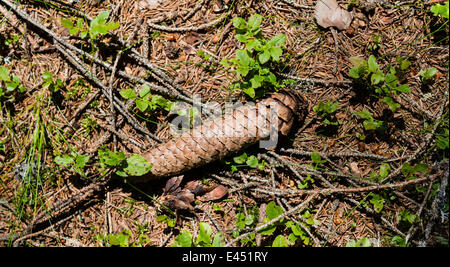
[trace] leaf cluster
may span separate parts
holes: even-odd
[[[273,72],[283,53],[283,47],[287,37],[283,34],[279,34],[268,40],[263,37],[260,27],[262,20],[262,15],[256,14],[251,16],[247,23],[243,18],[239,17],[234,18],[232,22],[236,33],[235,38],[245,44],[245,49],[237,49],[235,58],[227,59],[223,59],[220,63],[227,68],[236,74],[236,79],[231,85],[231,90],[241,90],[252,98],[264,96],[265,93],[274,89],[276,90],[283,87],[292,81],[279,81]]]
[[[80,32],[80,37],[84,39],[89,35],[90,40],[94,40],[98,38],[98,36],[104,35],[108,33],[108,31],[114,30],[120,27],[119,22],[112,22],[114,21],[107,22],[110,12],[106,10],[99,13],[96,17],[92,19],[88,26],[83,18],[79,18],[74,22],[68,19],[61,19],[61,23],[63,27],[69,29],[69,35],[76,35]]]
[[[211,226],[208,224],[200,221],[199,226],[199,232],[195,240],[194,239],[191,233],[183,229],[180,234],[176,238],[171,247],[221,247],[225,246],[224,237],[223,233],[219,232],[214,235],[213,234]]]
[[[43,73],[41,77],[44,82],[42,86],[42,87],[48,89],[50,92],[54,93],[60,90],[60,89],[64,87],[64,84],[61,79],[54,79],[54,75],[50,72],[47,71]]]
[[[336,112],[338,108],[338,102],[334,102],[328,101],[324,103],[320,100],[317,105],[313,107],[313,111],[317,114],[317,116],[321,118],[323,124],[328,125],[332,125],[336,126],[340,124],[335,115]]]
[[[260,161],[258,159],[256,156],[252,155],[248,156],[244,151],[244,153],[240,155],[233,158],[234,163],[239,164],[237,165],[231,165],[231,168],[232,172],[236,172],[238,167],[249,167],[255,169],[264,170],[266,163],[264,160]],[[230,164],[230,161],[226,163]]]
[[[287,240],[284,234],[280,234],[276,236],[272,243],[272,247],[286,247],[297,244],[310,245],[311,241],[304,228],[309,229],[309,225],[317,225],[318,223],[313,217],[311,213],[307,209],[301,216],[306,220],[306,224],[302,222],[302,226],[290,220],[286,220],[283,218],[277,222],[263,229],[259,233],[262,235],[272,235],[277,229],[288,234]],[[264,224],[278,217],[283,214],[283,209],[279,206],[273,201],[272,201],[267,204],[266,209],[266,216],[263,221]]]
[[[365,130],[370,131],[375,130],[380,132],[384,132],[387,128],[387,125],[385,121],[378,120],[374,118],[373,117],[371,113],[365,109],[361,111],[356,113],[362,120],[363,118],[363,125]]]
[[[21,80],[20,79],[17,75],[11,74],[10,75],[10,70],[4,66],[0,66],[0,99],[5,98],[11,98],[13,93],[17,90],[20,94],[26,91],[26,88],[21,84]],[[3,83],[7,87],[5,88],[3,87]]]
[[[137,95],[133,89],[125,89],[120,92],[121,96],[128,100],[135,100],[136,105],[138,109],[142,112],[148,112],[153,111],[160,107],[165,109],[169,111],[174,107],[174,103],[167,100],[163,97],[159,95],[152,95],[150,87],[144,83],[139,91]]]
[[[98,155],[102,171],[103,170],[112,169],[116,169],[116,174],[123,177],[134,176],[141,176],[149,172],[152,166],[146,159],[139,154],[132,154],[128,159],[122,151],[114,152],[106,148],[98,150]]]
[[[400,106],[393,98],[393,95],[401,93],[411,93],[410,88],[408,84],[400,84],[397,75],[409,68],[410,62],[406,60],[399,59],[399,68],[396,68],[390,65],[388,72],[384,73],[380,68],[374,55],[370,55],[367,61],[363,59],[353,57],[350,59],[354,65],[349,71],[349,75],[359,83],[367,86],[381,98],[382,97],[381,101],[389,106],[394,113]]]

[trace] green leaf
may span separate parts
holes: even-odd
[[[357,115],[363,119],[372,120],[373,120],[372,114],[368,111],[364,109],[361,111],[356,113]]]
[[[368,69],[369,71],[374,73],[379,72],[379,67],[376,61],[376,60],[375,56],[371,55],[370,57],[369,55],[369,58],[367,62],[368,64]]]
[[[374,207],[374,210],[378,213],[380,213],[383,208],[385,201],[385,199],[379,195],[375,194],[372,194],[372,200],[371,198],[370,203],[372,203]]]
[[[248,27],[253,31],[259,29],[260,25],[262,21],[262,16],[258,14],[255,14],[251,16],[248,21]]]
[[[260,63],[263,64],[264,64],[269,61],[271,55],[269,51],[268,50],[264,50],[263,52],[258,54],[258,58]]]
[[[271,46],[279,46],[281,50],[281,48],[284,44],[286,40],[286,36],[283,34],[279,34],[275,36],[267,43]]]
[[[181,245],[183,247],[191,247],[192,245],[192,237],[191,233],[187,232],[186,230],[182,230],[180,234],[177,236],[176,240],[177,244]]]
[[[272,201],[268,203],[266,207],[266,216],[271,220],[283,214],[283,211],[281,207],[277,205],[274,201]]]
[[[76,35],[80,29],[78,28],[72,28],[69,30],[69,34],[72,35]],[[84,38],[85,36],[84,37],[82,36],[79,37]]]
[[[146,84],[143,84],[139,92],[139,96],[142,98],[148,98],[149,94],[150,96],[151,91],[150,87]]]
[[[282,235],[278,235],[275,239],[272,244],[272,247],[288,247],[288,244],[286,238]]]
[[[401,84],[403,85],[398,85],[400,86],[393,88],[397,91],[404,93],[409,93],[411,92],[410,88],[408,84]]]
[[[251,98],[255,98],[256,93],[254,89],[255,88],[250,87],[248,88],[243,89],[243,92],[250,96]]]
[[[442,5],[437,3],[431,7],[431,12],[436,16],[440,16],[444,18],[449,19],[449,1],[447,1],[445,5]]]
[[[166,107],[167,103],[167,100],[163,97],[159,95],[153,95],[151,99],[152,104],[157,105],[161,107]]]
[[[220,232],[216,234],[213,239],[212,244],[213,247],[223,247],[227,244],[224,242],[225,238],[224,235]]]
[[[280,47],[272,47],[270,48],[270,52],[272,59],[276,62],[278,62],[280,58],[280,57],[282,54],[282,48]]]
[[[354,67],[352,67],[349,71],[350,78],[351,77],[355,79],[359,79],[360,78],[361,68],[356,66]]]
[[[149,101],[148,100],[136,99],[136,105],[141,112],[145,112],[149,105]]]
[[[425,71],[421,70],[419,73],[421,76],[423,81],[424,80],[430,79],[432,78],[436,75],[437,69],[433,67],[432,67],[430,68],[429,68]]]
[[[411,64],[411,62],[407,60],[402,60],[400,64],[400,69],[402,70],[406,70]]]
[[[122,151],[118,152],[113,152],[109,150],[104,151],[99,150],[99,159],[100,157],[103,161],[103,163],[109,166],[117,166],[121,164],[122,162],[126,160],[125,154]]]
[[[108,235],[108,241],[111,245],[116,246],[127,247],[129,243],[128,241],[129,237],[128,235],[124,234],[120,233],[122,234],[112,234]]]
[[[243,18],[239,17],[235,17],[232,21],[234,27],[240,29],[245,29],[247,24]]]
[[[71,29],[75,26],[74,25],[72,21],[65,19],[61,19],[61,25],[66,28],[70,30]]]
[[[9,76],[10,72],[9,69],[3,66],[0,66],[0,81],[6,81],[4,82],[10,81],[10,77]]]
[[[249,66],[251,60],[246,50],[245,50],[240,49],[236,51],[236,57],[239,61],[241,65],[245,66]]]
[[[55,157],[54,161],[59,165],[64,165],[62,166],[68,167],[74,164],[74,158],[69,155],[61,155],[63,156],[59,156]]]
[[[136,98],[136,94],[133,89],[124,89],[120,91],[120,95],[126,99],[134,99]]]
[[[380,178],[383,179],[387,177],[389,172],[391,169],[389,165],[385,163],[383,163],[380,167]]]
[[[75,160],[75,164],[79,169],[83,169],[86,163],[89,161],[90,157],[86,155],[77,155]]]
[[[378,129],[381,125],[379,121],[373,121],[365,120],[363,123],[364,128],[367,130],[374,130]]]
[[[258,160],[256,156],[252,155],[246,160],[246,163],[249,167],[254,168],[256,168],[258,164]]]
[[[42,77],[42,79],[46,82],[52,82],[53,74],[47,71],[43,73],[41,77]]]
[[[252,52],[252,48],[253,49],[257,51],[261,51],[262,46],[260,41],[257,39],[251,39],[247,40],[246,50],[250,52]]]
[[[314,152],[311,153],[311,158],[313,162],[317,164],[324,163],[326,162],[326,160],[322,160],[320,155],[319,153],[314,151]]]
[[[212,230],[210,226],[206,223],[200,222],[199,225],[199,234],[198,234],[196,242],[199,243],[203,242],[204,243],[209,244],[211,240],[211,236]]]
[[[262,229],[257,233],[260,233],[262,235],[270,235],[276,230],[277,226],[278,225],[272,225],[268,226]],[[271,220],[267,218],[265,218],[264,223],[268,222],[269,221]]]
[[[373,73],[371,76],[371,81],[372,85],[374,85],[378,84],[382,81],[384,80],[384,76],[383,73],[377,72],[378,73]]]
[[[139,154],[133,154],[126,160],[128,165],[124,170],[131,176],[140,176],[145,174],[149,172],[152,166],[146,159]]]
[[[241,155],[233,158],[233,159],[236,164],[243,164],[247,159],[247,155],[248,154],[244,153]]]
[[[236,34],[235,37],[238,41],[245,43],[249,41],[249,40],[246,35],[242,34]],[[247,50],[249,50],[248,48]]]
[[[252,79],[250,79],[250,81],[252,85],[253,88],[257,88],[261,87],[263,80],[264,82],[264,77],[258,75],[254,75]]]

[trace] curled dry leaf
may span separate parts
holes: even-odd
[[[176,176],[171,178],[167,180],[164,190],[165,193],[174,193],[178,191],[179,193],[180,189],[180,185],[183,179],[183,175],[179,175],[181,176]]]
[[[210,201],[217,200],[222,198],[228,194],[228,189],[224,186],[223,185],[219,185],[209,192],[204,195],[201,199],[203,201]]]
[[[349,27],[353,18],[353,14],[349,12],[340,8],[335,0],[318,0],[315,9],[315,16],[317,23],[321,26],[325,28],[331,27],[335,27],[340,30],[344,30]]]
[[[191,191],[187,189],[183,189],[176,197],[178,199],[186,203],[191,203],[195,200],[195,196],[194,195]]]

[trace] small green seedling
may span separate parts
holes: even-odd
[[[86,113],[85,115],[84,113],[84,117],[81,122],[80,125],[83,129],[83,132],[87,134],[87,135],[91,134],[94,130],[98,128],[98,122],[93,119],[92,119],[90,115]]]
[[[304,245],[310,245],[311,241],[305,230],[302,228],[309,228],[308,224],[309,225],[317,225],[320,223],[315,220],[310,212],[307,210],[301,215],[307,222],[301,226],[294,222],[289,220],[285,220],[285,218],[281,218],[280,220],[273,224],[259,231],[260,235],[271,235],[278,229],[290,230],[287,240],[283,234],[277,235],[273,241],[272,247],[288,247],[289,245],[293,245],[299,242]],[[264,224],[282,215],[284,210],[273,201],[272,201],[267,204],[266,209],[266,216],[263,221]]]
[[[236,74],[236,79],[231,85],[231,90],[241,90],[252,98],[264,96],[266,92],[284,87],[293,81],[289,80],[279,81],[274,73],[274,69],[276,68],[276,64],[280,62],[283,52],[283,47],[287,37],[283,34],[276,35],[272,39],[268,40],[263,37],[260,27],[262,20],[262,15],[256,14],[251,16],[247,23],[243,18],[237,17],[233,19],[233,23],[236,33],[235,38],[245,44],[245,49],[237,49],[235,58],[227,59],[223,59],[220,63],[232,72]]]
[[[372,114],[368,111],[364,109],[361,111],[356,113],[360,118],[364,119],[363,124],[365,130],[370,131],[377,130],[375,131],[384,132],[387,128],[386,123],[383,121],[377,120],[373,118]]]
[[[99,169],[104,173],[109,169],[114,169],[117,175],[124,177],[133,176],[141,176],[149,172],[152,166],[146,159],[139,154],[133,154],[127,158],[123,152],[113,152],[106,148],[97,150],[101,168]]]
[[[101,11],[90,23],[88,27],[87,24],[82,18],[78,18],[75,23],[73,21],[66,19],[61,19],[61,23],[63,27],[69,29],[69,35],[77,35],[80,31],[80,37],[84,39],[89,35],[90,39],[93,40],[97,39],[99,36],[107,34],[108,32],[116,29],[120,26],[118,22],[107,22],[110,12],[108,11]]]
[[[372,38],[372,46],[371,44],[368,48],[371,52],[372,53],[376,53],[381,47],[382,46],[381,41],[381,37],[378,35],[373,35]]]
[[[397,218],[397,222],[405,222],[411,225],[420,221],[420,219],[416,214],[412,214],[409,210],[402,210]]]
[[[146,84],[144,84],[139,91],[138,96],[133,89],[125,89],[119,92],[121,96],[128,100],[135,100],[136,105],[138,109],[142,112],[148,112],[156,110],[158,107],[163,108],[167,110],[171,110],[174,107],[173,102],[168,101],[163,97],[159,95],[152,95],[150,87]]]
[[[6,98],[10,98],[12,93],[16,92],[17,90],[20,94],[26,91],[25,87],[21,84],[21,80],[20,79],[17,75],[11,74],[10,75],[10,70],[4,66],[0,66],[0,99],[2,99],[2,97]],[[3,88],[3,84],[7,87],[5,88],[4,86]]]
[[[47,71],[48,72],[44,72],[41,77],[44,82],[45,83],[41,86],[46,89],[47,89],[51,92],[54,93],[58,91],[65,86],[61,79],[57,78],[59,79],[54,80],[54,75],[51,73]]]
[[[444,128],[443,131],[443,133],[437,134],[437,136],[435,140],[436,144],[439,149],[444,150],[444,151],[449,149],[449,130],[448,128]]]
[[[199,232],[195,240],[190,232],[183,230],[180,233],[176,238],[171,247],[221,247],[225,246],[224,237],[223,233],[219,232],[212,236],[212,229],[210,225],[201,221],[199,224]]]
[[[382,163],[380,166],[379,172],[371,172],[370,175],[370,179],[378,181],[380,181],[386,178],[391,170],[390,165],[386,163]]]
[[[407,162],[403,164],[401,168],[401,172],[407,180],[413,180],[417,178],[417,176],[423,174],[427,172],[429,167],[428,165],[423,163],[419,163],[413,166]]]
[[[436,68],[432,67],[431,67],[426,70],[420,70],[419,75],[420,75],[420,79],[423,84],[427,84],[431,83],[432,79],[435,77],[437,70]]]
[[[252,155],[248,156],[245,152],[239,156],[234,157],[233,159],[234,163],[238,164],[240,165],[231,165],[231,169],[233,173],[234,172],[238,170],[238,167],[249,167],[255,169],[264,170],[266,163],[264,160],[260,161],[258,159],[256,156]],[[231,162],[227,162],[228,165]]]
[[[338,102],[334,102],[328,101],[324,103],[320,100],[317,105],[313,107],[313,110],[317,115],[319,117],[322,119],[322,123],[326,125],[331,125],[336,126],[340,124],[340,122],[336,120],[335,114],[338,108]]]
[[[375,211],[375,212],[379,213],[381,212],[383,208],[385,203],[386,203],[386,199],[380,195],[376,194],[372,192],[369,194],[371,197],[370,203],[372,204]]]
[[[72,153],[59,156],[56,156],[54,160],[57,164],[65,167],[77,173],[83,177],[86,178],[86,173],[84,169],[90,158],[89,156],[85,155],[78,154],[74,152],[72,152]]]
[[[168,225],[167,226],[172,228],[175,227],[176,223],[176,218],[172,218],[166,215],[161,215],[159,216],[158,216],[156,220],[159,222],[164,222]]]
[[[399,71],[395,68],[391,66],[388,72],[384,73],[380,68],[374,55],[370,55],[367,61],[359,58],[350,58],[354,65],[349,71],[349,75],[359,83],[369,85],[369,88],[380,97],[382,97],[382,102],[388,105],[394,113],[400,106],[393,98],[393,95],[401,93],[410,93],[411,91],[408,84],[399,84],[397,76]],[[404,70],[410,65],[405,62],[400,64],[400,70]]]

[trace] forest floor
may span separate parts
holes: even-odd
[[[24,1],[0,0],[0,246],[238,246],[448,246],[449,234],[448,224],[449,121],[448,90],[449,79],[448,10],[446,18],[431,11],[435,5],[444,5],[446,1],[338,1],[339,5],[353,14],[351,26],[344,30],[319,27],[314,15],[315,0],[258,0],[62,1],[58,0]],[[224,159],[186,173],[184,181],[199,181],[204,186],[214,187],[222,184],[227,190],[226,196],[211,200],[198,195],[188,211],[166,207],[165,179],[136,184],[112,178],[115,168],[105,168],[104,151],[121,151],[126,156],[142,154],[151,148],[172,138],[167,105],[176,101],[189,103],[193,94],[201,94],[203,102],[258,101],[242,91],[228,89],[236,77],[234,72],[222,64],[224,59],[231,59],[246,45],[237,39],[233,18],[240,17],[246,22],[257,14],[261,15],[261,38],[269,39],[280,34],[286,36],[279,64],[271,65],[278,80],[293,79],[289,87],[297,91],[308,101],[307,116],[274,151],[251,147]],[[151,90],[151,97],[139,94],[147,85]],[[129,88],[139,96],[125,99]],[[352,73],[359,63],[359,79]]]

